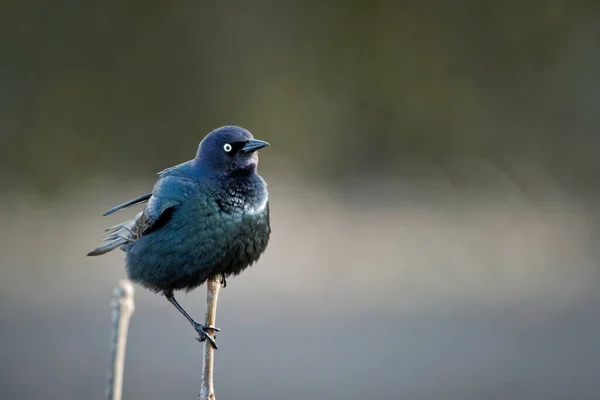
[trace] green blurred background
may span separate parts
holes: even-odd
[[[102,399],[110,329],[109,297],[113,286],[124,273],[122,252],[95,259],[83,257],[101,238],[103,228],[134,214],[99,217],[110,206],[149,191],[158,170],[192,158],[199,141],[212,129],[229,123],[243,126],[273,145],[261,153],[260,173],[270,184],[274,238],[261,261],[222,291],[216,385],[218,398],[272,399],[336,398],[479,399],[597,399],[600,392],[600,271],[598,199],[600,192],[600,7],[596,2],[538,1],[297,1],[91,2],[26,0],[0,3],[0,225],[0,386],[3,399]],[[138,288],[125,373],[125,399],[193,398],[200,387],[201,350],[185,322],[165,300]],[[204,315],[204,289],[179,299],[194,316]]]

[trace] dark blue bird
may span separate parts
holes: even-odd
[[[104,254],[116,248],[121,248],[126,254],[126,270],[130,279],[157,293],[162,293],[188,320],[199,334],[199,341],[208,340],[216,347],[214,340],[205,329],[218,329],[197,323],[179,304],[174,297],[174,290],[193,290],[211,277],[236,275],[258,260],[266,248],[270,237],[269,206],[266,182],[257,173],[258,155],[256,151],[270,144],[263,141],[255,140],[250,132],[238,126],[226,126],[217,129],[208,134],[200,144],[195,159],[161,171],[152,192],[112,208],[105,215],[136,204],[147,202],[144,209],[133,219],[108,229],[109,235],[104,239],[105,243],[87,254],[93,256]]]

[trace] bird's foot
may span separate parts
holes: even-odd
[[[225,273],[221,273],[221,283],[224,289],[227,285],[227,281],[226,278]]]
[[[218,347],[215,342],[216,334],[214,338],[207,330],[211,330],[216,333],[220,331],[220,329],[216,327],[210,326],[206,326],[195,322],[193,325],[194,328],[199,335],[196,339],[200,342],[204,342],[204,341],[208,340],[215,350],[219,348]]]

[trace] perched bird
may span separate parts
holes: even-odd
[[[130,279],[157,293],[162,293],[186,318],[198,333],[200,341],[209,340],[216,349],[216,344],[207,329],[219,330],[215,327],[205,326],[195,321],[174,298],[174,290],[190,291],[212,277],[222,276],[224,284],[226,276],[236,275],[258,260],[267,247],[271,231],[269,219],[269,202],[266,182],[257,174],[258,150],[270,144],[254,139],[250,132],[238,126],[225,126],[210,132],[201,142],[194,159],[161,171],[152,192],[114,207],[103,215],[108,215],[127,207],[146,202],[145,208],[132,220],[118,224],[106,231],[110,233],[104,240],[104,244],[90,252],[88,256],[102,255],[116,248],[123,250],[126,254],[126,271]]]

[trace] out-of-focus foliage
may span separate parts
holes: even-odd
[[[595,189],[599,180],[600,108],[600,8],[592,2],[540,1],[518,2],[442,1],[410,2],[372,1],[257,1],[138,2],[128,1],[79,2],[70,0],[46,1],[3,2],[0,8],[0,49],[0,163],[3,179],[42,190],[99,174],[144,174],[192,157],[198,141],[212,128],[225,124],[241,124],[275,145],[266,163],[277,163],[326,181],[372,173],[394,176],[435,175],[459,183],[471,183],[481,161],[502,168],[517,181],[523,166],[535,165],[568,189]]]

